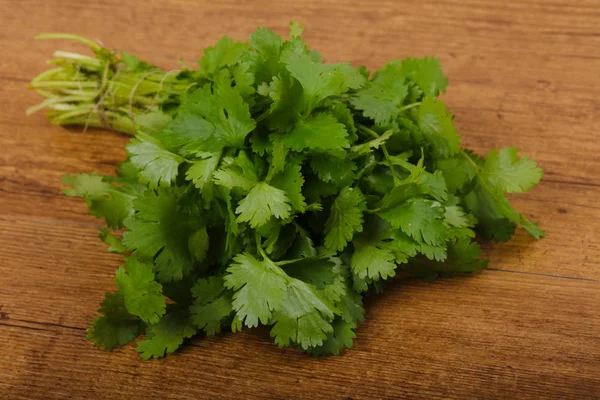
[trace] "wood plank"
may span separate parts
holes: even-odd
[[[600,283],[487,271],[473,276],[428,283],[417,281],[395,282],[384,295],[370,298],[367,305],[368,321],[359,328],[355,347],[343,356],[314,359],[290,349],[277,349],[264,330],[253,330],[240,334],[225,334],[215,338],[194,340],[181,351],[159,361],[139,363],[132,346],[110,353],[93,350],[78,325],[73,329],[45,323],[26,322],[39,316],[26,314],[38,307],[39,313],[64,314],[63,325],[82,318],[80,290],[74,290],[62,306],[56,309],[47,303],[33,303],[26,310],[9,306],[14,297],[0,292],[0,302],[5,304],[9,319],[0,321],[0,361],[3,366],[1,388],[7,398],[125,398],[132,399],[154,397],[169,399],[212,398],[230,399],[243,398],[330,399],[335,398],[376,399],[592,399],[600,393],[600,339],[597,334],[600,324],[597,306],[600,299]]]

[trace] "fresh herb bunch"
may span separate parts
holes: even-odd
[[[544,232],[514,209],[505,194],[529,190],[541,179],[542,171],[527,157],[518,157],[515,147],[491,152],[484,158],[462,148],[450,114],[437,94],[446,90],[447,81],[436,58],[410,59],[390,62],[371,75],[364,67],[356,69],[347,63],[323,64],[321,55],[305,46],[299,25],[292,24],[290,41],[259,27],[245,44],[226,37],[204,51],[198,69],[168,74],[125,53],[120,57],[92,43],[96,58],[60,54],[60,70],[42,74],[31,86],[44,89],[53,122],[105,126],[136,135],[126,147],[129,158],[119,166],[115,177],[83,174],[65,177],[67,195],[84,197],[92,214],[107,221],[99,236],[112,252],[121,253],[126,261],[116,272],[117,291],[107,294],[87,337],[106,350],[126,344],[145,332],[136,349],[144,360],[175,351],[187,339],[197,334],[214,335],[226,328],[236,332],[246,327],[267,326],[278,346],[296,346],[314,355],[336,354],[352,344],[358,323],[363,321],[362,295],[372,288],[379,290],[400,271],[423,278],[479,270],[487,266],[474,236],[497,241],[508,240],[519,225],[538,239]]]

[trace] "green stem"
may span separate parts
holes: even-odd
[[[400,112],[402,112],[415,107],[419,106],[422,103],[420,102],[416,102],[407,105],[400,108],[399,109]]]
[[[391,161],[390,156],[384,143],[379,147],[381,148],[390,170],[394,182],[394,186],[398,186],[401,182],[396,173],[393,162]],[[361,124],[357,124],[357,127],[374,138],[377,139],[381,136],[371,129]]]
[[[57,87],[64,88],[79,88],[77,87],[86,88],[97,88],[97,82],[89,82],[67,81],[43,81],[41,82],[33,82],[29,84],[31,88]]]
[[[460,150],[461,154],[472,166],[475,170],[478,175],[480,171],[480,170],[479,166],[475,163],[471,157],[462,149]]]
[[[37,40],[40,39],[67,39],[81,42],[91,47],[95,51],[101,50],[101,46],[94,42],[81,36],[72,34],[58,33],[46,33],[44,34],[39,34],[33,37]]]
[[[259,253],[263,258],[263,260],[268,260],[269,258],[262,247],[262,239],[260,235],[256,230],[255,233],[255,238],[257,249]]]

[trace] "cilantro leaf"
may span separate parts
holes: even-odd
[[[293,77],[299,81],[304,90],[303,102],[305,115],[318,106],[322,101],[328,97],[341,94],[350,89],[356,89],[363,85],[365,81],[364,77],[347,63],[329,65],[316,62],[307,54],[287,51],[282,54],[282,60]]]
[[[437,167],[444,177],[449,192],[454,193],[461,189],[475,177],[475,172],[472,167],[465,159],[462,155],[459,154],[450,158],[437,160]]]
[[[199,161],[195,161],[186,173],[186,179],[191,180],[198,189],[203,189],[212,178],[213,173],[217,168],[219,164],[221,157],[221,152],[215,153],[209,153],[208,157]]]
[[[420,128],[431,147],[431,150],[435,157],[446,158],[451,156],[460,150],[460,139],[452,122],[452,115],[447,113],[446,107],[443,102],[439,100],[435,100],[431,97],[425,97],[422,101],[418,111],[417,121]]]
[[[226,147],[243,148],[246,136],[255,128],[256,122],[251,118],[249,107],[240,92],[240,88],[226,85],[217,85],[213,88],[210,84],[206,85],[188,95],[181,107],[181,113],[173,122],[170,133],[160,138],[172,146],[184,146],[185,152],[216,152]]]
[[[259,322],[263,324],[269,323],[273,311],[279,308],[285,300],[286,292],[286,280],[279,268],[271,260],[258,261],[251,255],[246,253],[238,255],[234,259],[235,263],[231,264],[227,269],[227,274],[224,278],[226,287],[235,291],[232,305],[238,319],[244,322],[247,327],[257,327]]]
[[[287,287],[286,295],[280,310],[273,315],[275,323],[271,330],[271,335],[279,346],[288,346],[291,342],[299,344],[304,349],[313,346],[320,346],[327,337],[327,334],[333,331],[330,321],[333,316],[333,311],[321,298],[317,289],[313,286],[292,278]]]
[[[302,191],[302,187],[304,183],[304,179],[301,172],[301,168],[300,164],[290,163],[285,166],[283,171],[275,176],[271,182],[272,186],[283,191],[287,197],[293,209],[299,212],[304,212],[307,206]]]
[[[371,83],[358,91],[352,99],[351,102],[354,107],[362,111],[365,116],[374,120],[376,124],[384,126],[392,122],[402,111],[403,104],[408,94],[408,88],[404,81],[404,77],[399,69],[389,65],[377,73]]]
[[[444,211],[442,207],[433,202],[418,198],[415,198],[408,201],[391,209],[377,213],[383,218],[390,222],[394,228],[399,228],[417,241],[435,246],[442,244],[446,237],[446,229],[442,219]]]
[[[186,309],[175,306],[167,307],[167,313],[155,324],[148,327],[146,334],[146,339],[139,342],[136,349],[142,359],[147,360],[151,358],[159,358],[178,349],[186,338],[192,337],[197,332],[191,321],[189,313]]]
[[[155,268],[160,282],[169,282],[181,278],[190,271],[193,265],[193,260],[188,247],[189,237],[196,231],[192,229],[195,221],[177,211],[176,200],[173,194],[161,189],[157,193],[149,192],[135,201],[135,208],[138,212],[133,216],[125,221],[125,225],[129,230],[123,233],[123,243],[127,249],[133,251],[133,255],[142,260],[154,260]]]
[[[147,183],[150,189],[155,189],[159,186],[168,186],[176,179],[178,172],[178,166],[185,160],[180,156],[170,152],[164,148],[160,142],[148,135],[140,132],[126,147],[132,163],[139,171],[140,179],[143,183]]]
[[[162,294],[162,287],[156,280],[151,266],[140,262],[134,258],[129,258],[126,263],[127,273],[122,266],[117,270],[115,278],[120,292],[123,296],[125,302],[125,306],[128,312],[141,318],[144,322],[151,323],[157,323],[165,312],[166,302]]]
[[[484,165],[481,171],[481,178],[487,180],[492,185],[501,190],[511,193],[516,193],[526,191],[530,189],[539,182],[542,176],[542,170],[536,166],[535,162],[526,157],[519,158],[517,155],[518,149],[513,147],[503,148],[500,152],[494,149],[486,156]]]
[[[365,200],[362,194],[358,188],[354,188],[346,187],[340,191],[333,204],[325,226],[325,245],[329,250],[339,251],[343,250],[356,232],[362,232],[362,214],[365,208]]]
[[[301,151],[305,149],[337,150],[341,150],[350,146],[347,138],[348,134],[344,126],[340,123],[331,115],[324,113],[320,113],[306,120],[299,122],[290,133],[284,136],[283,143],[289,148],[296,151]]]
[[[160,111],[156,111],[145,114],[139,115],[135,117],[135,122],[137,130],[150,135],[154,136],[164,131],[169,125],[172,119],[171,116]]]
[[[290,214],[291,209],[288,198],[283,190],[274,187],[264,182],[260,182],[253,187],[246,196],[238,204],[235,214],[239,214],[236,222],[247,222],[254,228],[263,225],[272,217],[283,219],[287,218]]]
[[[436,97],[441,92],[445,92],[448,84],[448,79],[444,76],[438,59],[434,57],[425,57],[421,59],[413,59],[409,58],[402,61],[401,66],[402,74],[415,82],[423,91],[428,96]]]
[[[265,122],[271,130],[287,130],[294,126],[301,117],[302,109],[302,86],[286,71],[282,71],[279,75],[274,78],[268,86],[262,86],[263,91],[259,89],[259,93],[270,98],[272,102],[268,110],[265,118]]]
[[[123,245],[121,240],[116,237],[106,228],[100,228],[99,238],[106,244],[109,245],[108,252],[113,253],[122,253],[126,250],[124,245]]]
[[[203,51],[203,55],[199,62],[201,74],[208,78],[212,78],[222,68],[235,64],[244,50],[246,49],[246,44],[239,42],[234,42],[228,35],[221,38],[214,47],[208,47]]]
[[[222,323],[227,319],[232,312],[232,298],[231,293],[224,286],[223,278],[219,276],[211,276],[211,277],[198,280],[192,289],[192,293],[195,299],[194,303],[190,308],[192,322],[200,329],[204,330],[207,335],[214,335],[220,332]]]
[[[114,229],[119,229],[123,227],[123,221],[133,213],[133,201],[135,197],[131,194],[127,193],[122,189],[106,181],[106,178],[100,175],[76,174],[78,175],[64,175],[63,182],[73,187],[70,189],[64,189],[63,193],[69,196],[83,197],[86,201],[88,205],[89,213],[99,218],[104,218],[108,226]]]
[[[477,175],[476,184],[464,198],[464,202],[467,208],[479,222],[477,228],[485,238],[500,241],[508,240],[513,233],[515,225],[520,225],[537,240],[546,234],[537,224],[530,221],[523,215],[517,212],[507,199],[503,189],[508,188],[520,190],[529,186],[533,180],[541,178],[540,172],[530,163],[525,158],[519,166],[529,172],[523,179],[516,183],[507,183],[503,180],[499,165],[503,165],[509,175],[514,167],[508,159],[516,160],[516,151],[508,150],[500,161],[492,151],[492,160],[486,169],[485,164],[481,170],[471,155],[463,153],[464,158],[469,161]],[[490,173],[495,170],[496,174]],[[483,173],[484,169],[487,173]]]
[[[125,345],[134,339],[142,333],[144,329],[144,324],[142,320],[127,311],[123,297],[119,291],[113,293],[106,293],[104,299],[101,303],[101,307],[99,311],[102,315],[95,318],[87,332],[87,339],[93,341],[96,347],[103,347],[106,352],[116,347]]]
[[[309,161],[311,169],[315,172],[321,181],[319,184],[322,188],[326,186],[321,182],[331,183],[333,187],[340,188],[350,185],[355,178],[355,170],[357,169],[357,165],[350,159],[342,157],[336,152],[316,152],[311,155]]]
[[[316,356],[339,355],[344,348],[353,348],[353,341],[356,337],[355,330],[357,326],[355,322],[347,322],[337,317],[332,324],[333,331],[328,334],[327,338],[321,346],[311,347],[308,350],[309,354]]]
[[[360,292],[367,290],[367,284],[391,277],[395,275],[396,264],[406,263],[410,257],[414,256],[419,248],[419,244],[400,231],[394,229],[390,223],[376,215],[366,215],[363,231],[353,239],[354,251],[350,259],[354,288]]]
[[[510,204],[504,193],[497,189],[492,187],[482,179],[478,177],[477,184],[470,193],[465,196],[464,200],[466,205],[469,210],[478,220],[477,230],[487,239],[492,239],[498,241],[506,241],[511,237],[514,231],[515,225],[523,226],[534,238],[540,238],[546,235],[535,223],[530,221],[523,215],[517,212]]]
[[[246,52],[243,56],[250,64],[250,71],[254,74],[256,83],[270,82],[274,76],[278,75],[281,68],[280,57],[281,49],[283,42],[282,38],[273,31],[263,28],[257,28],[250,36],[250,50]]]

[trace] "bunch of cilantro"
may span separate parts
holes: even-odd
[[[357,325],[364,319],[363,295],[371,289],[378,291],[400,271],[421,277],[479,270],[488,266],[474,237],[498,241],[508,240],[518,225],[539,239],[544,232],[512,207],[505,194],[527,191],[539,181],[543,173],[530,158],[518,157],[515,147],[491,152],[484,158],[462,148],[450,114],[438,96],[448,83],[436,58],[408,59],[388,63],[373,74],[345,63],[325,64],[317,51],[309,50],[300,36],[301,29],[294,23],[290,41],[259,27],[245,44],[225,37],[204,51],[198,69],[182,71],[178,78],[194,84],[181,95],[180,104],[136,117],[136,135],[127,146],[128,159],[119,166],[116,177],[84,174],[65,177],[67,195],[84,197],[92,214],[107,221],[100,235],[111,251],[123,254],[125,264],[116,270],[117,291],[107,293],[87,338],[107,350],[125,344],[146,333],[136,346],[143,360],[174,352],[187,338],[265,325],[277,345],[297,347],[314,355],[336,354],[352,345]]]

